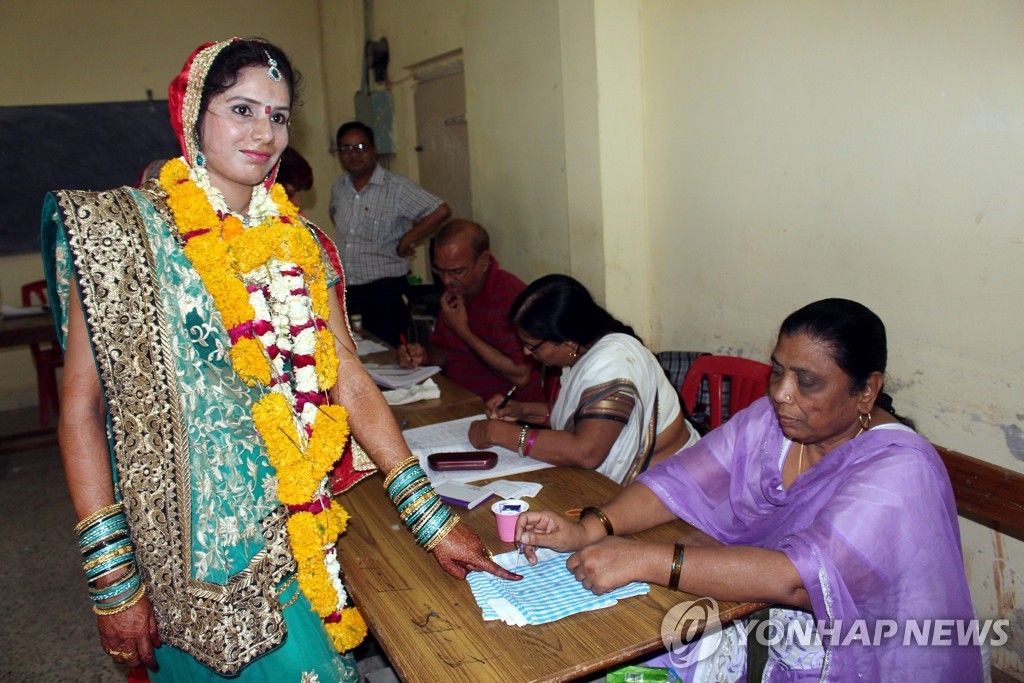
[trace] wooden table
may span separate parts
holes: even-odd
[[[7,348],[57,340],[53,316],[48,313],[14,317],[5,317],[0,320],[0,348]]]
[[[468,682],[565,681],[650,653],[661,647],[660,625],[670,607],[694,597],[654,585],[648,595],[626,599],[611,608],[578,614],[548,624],[520,627],[485,621],[467,583],[448,576],[428,554],[416,545],[410,533],[402,526],[382,486],[383,476],[378,473],[339,498],[353,517],[340,543],[340,559],[351,595],[362,610],[374,635],[384,648],[397,674],[406,682],[464,681]],[[565,510],[604,502],[614,495],[619,486],[594,471],[559,467],[507,477],[543,483],[544,487],[533,503],[535,509]],[[473,510],[457,510],[496,555],[514,547],[497,539],[494,517],[486,503]],[[671,542],[677,540],[696,545],[710,545],[718,542],[680,521],[638,534],[638,538]],[[763,605],[719,602],[722,622],[748,615]]]
[[[52,313],[47,313],[13,317],[0,318],[0,349],[11,349],[36,343],[56,342],[57,336]],[[23,451],[52,446],[56,443],[56,427],[46,427],[41,429],[35,428],[8,434],[0,438],[0,456],[9,455]]]

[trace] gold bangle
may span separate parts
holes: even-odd
[[[134,553],[134,546],[130,544],[107,553],[87,562],[83,563],[83,570],[87,572],[96,567],[116,558],[130,553]]]
[[[583,508],[580,514],[580,518],[589,513],[594,515],[602,524],[606,530],[608,536],[614,536],[614,530],[612,524],[609,519],[599,508],[591,506]]]
[[[415,536],[423,529],[445,504],[443,500],[438,496],[437,500],[429,504],[425,512],[409,527],[411,533]]]
[[[74,528],[75,533],[80,535],[90,526],[97,522],[104,517],[109,516],[113,516],[109,513],[119,512],[123,512],[123,506],[121,502],[117,502],[110,505],[100,508],[80,521]]]
[[[411,502],[410,502],[408,506],[400,515],[400,519],[404,524],[409,517],[410,517],[426,504],[430,497],[436,495],[435,491],[431,488],[424,492]]]
[[[93,610],[97,615],[104,616],[114,615],[127,610],[140,601],[145,594],[145,584],[140,582],[137,592],[125,603],[114,608],[108,609],[101,608],[97,605],[93,604]]]
[[[521,458],[525,458],[526,456],[524,452],[524,446],[527,434],[530,428],[529,426],[523,425],[520,431],[518,441],[518,449],[517,447],[518,454]]]
[[[428,476],[423,476],[413,481],[400,491],[392,501],[396,508],[400,506],[404,501],[411,497],[419,495],[419,493],[423,488],[431,486]]]
[[[454,513],[451,517],[424,546],[425,550],[431,551],[442,541],[443,541],[460,521],[460,517]]]
[[[676,542],[674,546],[674,556],[671,568],[671,573],[668,587],[673,590],[679,590],[678,587],[683,563],[685,548],[684,544]]]
[[[390,470],[384,481],[384,486],[386,489],[399,474],[410,467],[411,465],[419,463],[419,459],[415,456],[411,456],[400,463]]]

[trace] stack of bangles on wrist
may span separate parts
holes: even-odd
[[[520,457],[528,457],[530,453],[538,434],[539,429],[532,429],[526,425],[522,426],[519,434],[517,451]],[[526,437],[529,432],[529,438]]]
[[[452,530],[460,520],[440,498],[434,490],[415,456],[403,461],[390,471],[384,482],[384,487],[396,507],[402,522],[409,527],[417,542],[428,551],[433,550]]]
[[[100,509],[79,522],[74,529],[79,536],[79,547],[83,557],[83,568],[88,579],[90,596],[93,601],[93,611],[99,615],[112,615],[126,610],[138,602],[145,593],[145,586],[141,580],[135,561],[134,550],[121,503],[116,503]],[[113,578],[107,585],[99,585],[103,578]]]

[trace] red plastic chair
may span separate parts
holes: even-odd
[[[61,349],[56,343],[45,343],[43,344],[31,344],[30,349],[36,370],[37,378],[40,426],[46,429],[50,424],[51,416],[59,416],[59,399],[57,381],[57,369],[63,366],[64,361]],[[23,285],[21,291],[22,306],[47,306],[47,289],[45,279]]]
[[[697,358],[689,369],[680,392],[682,400],[688,411],[694,412],[698,392],[703,378],[707,376],[710,399],[710,417],[708,425],[712,430],[723,423],[723,379],[730,378],[730,385],[728,415],[733,415],[767,393],[771,367],[765,363],[739,357],[706,355]]]

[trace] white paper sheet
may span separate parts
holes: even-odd
[[[363,366],[378,385],[391,389],[405,388],[419,383],[440,372],[441,368],[437,366],[423,366],[416,368],[403,368],[395,364],[378,364],[368,363]]]
[[[438,472],[430,469],[427,460],[429,454],[440,452],[480,451],[470,443],[468,435],[470,423],[484,416],[473,416],[465,418],[407,430],[402,433],[413,454],[419,457],[421,465],[434,485],[444,481],[470,482],[551,467],[552,465],[529,457],[521,458],[516,452],[500,447],[491,447],[486,450],[495,452],[498,456],[498,462],[494,468],[487,470],[461,470]]]

